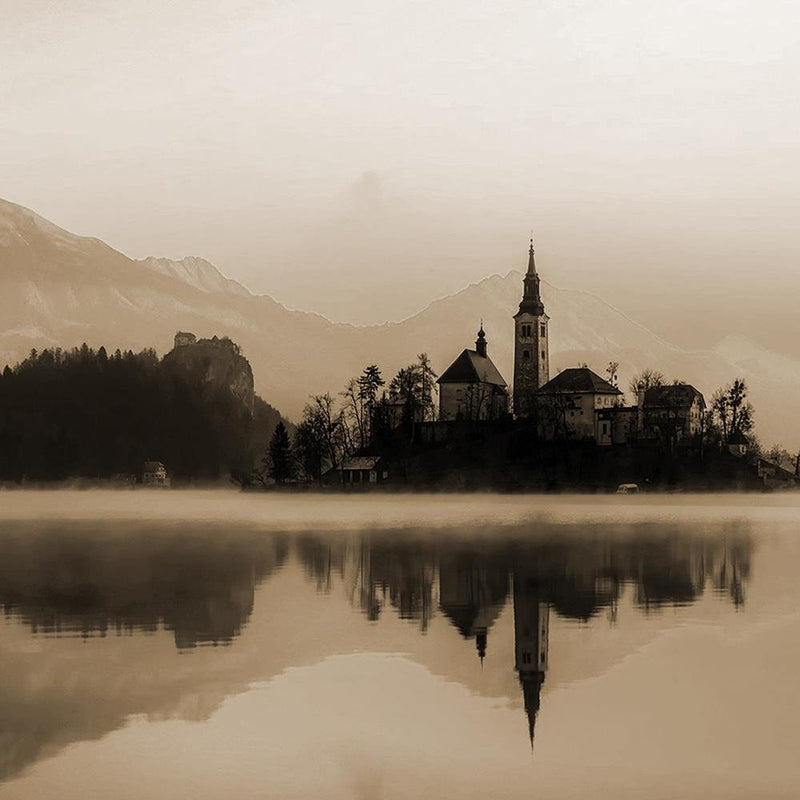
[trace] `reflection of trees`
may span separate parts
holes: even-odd
[[[288,548],[283,540],[210,528],[177,536],[145,528],[107,537],[100,528],[66,528],[61,524],[56,531],[32,531],[0,535],[0,600],[6,611],[22,620],[38,633],[88,636],[127,631],[154,631],[160,626],[173,631],[177,647],[188,648],[204,643],[229,643],[239,632],[252,613],[255,587],[284,562]]]
[[[396,609],[402,619],[419,621],[421,629],[425,631],[434,612],[434,587],[435,571],[434,562],[424,550],[414,546],[399,546],[381,539],[366,546],[363,542],[353,550],[358,560],[359,576],[357,582],[360,606],[371,619],[377,619],[382,603],[379,598],[388,599],[389,604]]]
[[[403,618],[419,620],[424,631],[437,605],[434,595],[438,584],[438,607],[462,635],[468,638],[482,637],[476,644],[479,650],[485,647],[485,636],[507,599],[509,579],[518,572],[537,584],[540,600],[553,608],[562,617],[586,621],[605,608],[613,622],[624,585],[632,586],[634,603],[643,610],[652,610],[664,605],[687,605],[701,596],[709,582],[718,595],[727,595],[737,607],[745,601],[744,586],[749,575],[751,546],[749,538],[734,531],[694,536],[677,526],[650,523],[628,528],[560,526],[545,538],[529,538],[528,532],[510,528],[507,538],[468,543],[453,537],[437,538],[436,532],[411,531],[361,536],[315,537],[310,535],[298,541],[297,553],[319,589],[330,588],[333,573],[341,576],[351,600],[371,620],[378,619],[387,600]]]
[[[461,540],[432,531],[400,531],[389,534],[302,540],[297,549],[309,575],[316,579],[318,589],[331,590],[331,565],[336,565],[352,601],[371,621],[379,618],[386,596],[403,618],[419,620],[424,632],[435,607],[434,592],[438,577],[438,608],[465,639],[473,639],[481,662],[486,654],[489,630],[507,602],[510,582],[513,587],[515,662],[532,746],[549,659],[549,622],[552,609],[562,617],[586,621],[605,608],[612,624],[616,621],[617,607],[624,585],[631,585],[634,604],[646,613],[663,605],[690,605],[702,595],[709,582],[718,595],[727,596],[737,608],[744,602],[744,585],[750,572],[751,541],[736,529],[694,536],[677,526],[650,523],[624,528],[558,526],[533,538],[528,531],[510,530],[507,537],[487,536],[483,542]]]

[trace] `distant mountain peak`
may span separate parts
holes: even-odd
[[[206,259],[194,256],[188,256],[178,260],[151,256],[136,262],[155,272],[175,278],[184,282],[203,292],[212,294],[217,293],[235,294],[242,296],[252,296],[251,292],[241,284],[234,280],[226,277],[216,266]]]
[[[0,198],[0,245],[7,247],[17,242],[27,243],[32,234],[44,235],[53,242],[74,246],[80,243],[83,238],[65,230],[25,207]]]

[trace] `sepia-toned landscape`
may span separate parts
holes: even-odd
[[[800,71],[800,11],[786,0],[683,3],[605,1],[353,0],[0,0],[0,796],[0,800],[198,800],[234,797],[276,800],[508,799],[789,800],[800,796],[800,588],[800,262],[796,78]]]

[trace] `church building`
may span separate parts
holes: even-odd
[[[497,368],[488,356],[486,336],[482,324],[476,339],[475,350],[465,349],[437,381],[439,385],[439,419],[443,421],[462,420],[474,421],[483,420],[495,420],[507,414],[509,402],[507,385]]]
[[[524,278],[523,298],[514,317],[515,331],[513,393],[513,409],[515,418],[525,418],[533,415],[536,391],[549,381],[549,367],[548,326],[549,318],[545,312],[540,293],[540,280],[535,264],[533,240],[531,238],[527,271]]]

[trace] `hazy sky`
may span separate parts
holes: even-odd
[[[528,232],[535,227],[541,271],[556,285],[587,288],[677,337],[686,326],[675,324],[676,307],[693,314],[691,333],[720,336],[755,310],[789,315],[788,298],[800,291],[798,234],[800,7],[787,0],[708,0],[666,3],[654,0],[458,0],[302,0],[277,2],[236,0],[0,0],[0,196],[33,208],[68,229],[102,238],[128,255],[203,255],[256,291],[268,292],[286,304],[357,322],[396,319],[487,274],[524,267]],[[780,337],[779,326],[760,337]]]

